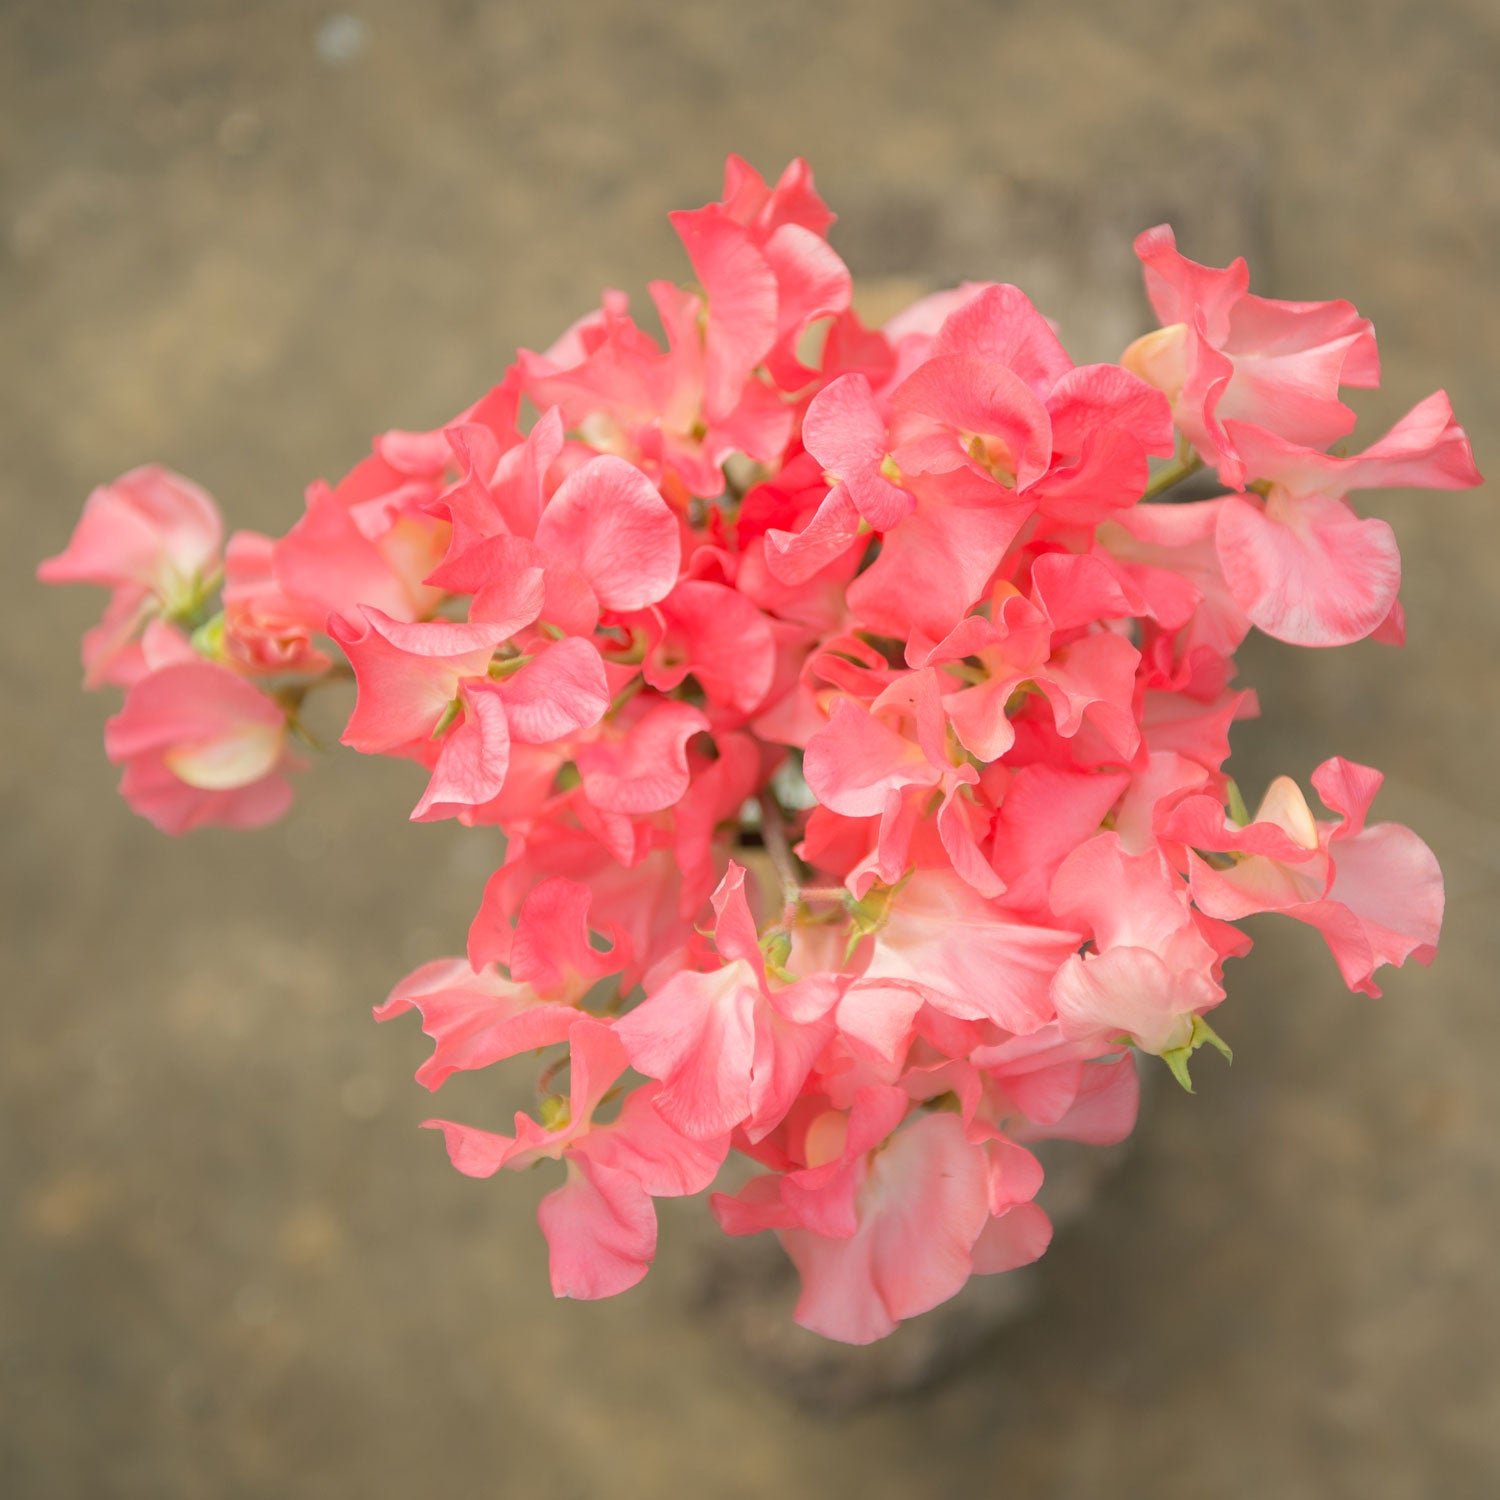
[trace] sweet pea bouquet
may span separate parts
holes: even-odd
[[[1362,489],[1478,483],[1469,443],[1439,391],[1362,452],[1342,451],[1355,421],[1338,390],[1377,384],[1375,332],[1348,302],[1283,302],[1250,294],[1244,261],[1216,270],[1184,258],[1164,226],[1135,242],[1160,326],[1110,364],[1074,365],[1046,317],[1013,285],[978,283],[923,298],[878,329],[862,323],[807,165],[795,161],[773,186],[731,157],[720,202],[672,216],[697,284],[650,284],[660,338],[639,325],[617,292],[436,432],[389,431],[337,486],[316,482],[286,536],[224,532],[212,498],[166,468],[139,468],[93,492],[69,544],[39,575],[111,590],[102,622],[83,639],[86,685],[124,688],[104,741],[129,805],[165,831],[264,825],[288,809],[307,695],[353,678],[347,747],[415,762],[424,781],[410,817],[503,831],[504,857],[485,887],[464,956],[434,959],[398,983],[376,1017],[416,1012],[434,1047],[415,1077],[433,1091],[455,1072],[509,1063],[538,1071],[538,1105],[507,1133],[436,1119],[454,1167],[476,1178],[556,1160],[563,1179],[539,1206],[556,1295],[601,1298],[638,1283],[656,1251],[655,1199],[708,1189],[733,1151],[760,1169],[708,1203],[727,1235],[775,1232],[802,1277],[797,1321],[835,1340],[870,1342],[984,1275],[1031,1263],[1049,1244],[1036,1142],[1114,1143],[1133,1128],[1141,1060],[1189,1081],[1189,1058],[1205,1044],[1229,1054],[1212,1024],[1226,960],[1250,948],[1237,919],[1273,911],[1318,928],[1347,986],[1377,996],[1376,970],[1435,954],[1444,894],[1434,855],[1408,828],[1366,821],[1380,773],[1335,757],[1310,771],[1325,817],[1291,778],[1273,780],[1253,814],[1224,770],[1232,723],[1258,711],[1233,657],[1251,627],[1298,646],[1403,639],[1393,532],[1350,504]],[[1174,502],[1168,491],[1200,470],[1217,473],[1217,497]]]

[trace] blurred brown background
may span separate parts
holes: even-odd
[[[688,274],[664,215],[715,198],[728,149],[772,172],[804,153],[842,221],[834,238],[858,277],[929,287],[964,276],[1022,281],[1082,357],[1111,357],[1144,321],[1129,236],[1169,214],[1198,259],[1249,252],[1257,289],[1285,297],[1349,297],[1378,324],[1387,373],[1366,436],[1441,383],[1472,432],[1481,468],[1500,466],[1500,12],[1492,0],[1044,5],[1031,0],[680,5],[373,0],[347,11],[255,0],[83,4],[12,0],[0,12],[0,381],[5,975],[0,1077],[0,1492],[9,1497],[780,1496],[1473,1497],[1500,1494],[1500,1177],[1495,660],[1500,528],[1493,494],[1366,497],[1401,536],[1412,643],[1314,655],[1253,641],[1243,661],[1267,708],[1235,759],[1248,791],[1338,752],[1389,772],[1377,816],[1411,822],[1437,849],[1449,878],[1448,926],[1437,967],[1392,975],[1383,1001],[1348,996],[1314,934],[1263,924],[1222,1016],[1236,1066],[1201,1063],[1197,1098],[1159,1090],[1128,1168],[1045,1263],[1046,1304],[936,1391],[827,1421],[750,1376],[684,1297],[688,1253],[671,1233],[645,1287],[602,1306],[552,1302],[532,1212],[547,1174],[478,1185],[449,1171],[410,1073],[427,1048],[413,1024],[371,1025],[367,1008],[407,966],[458,947],[495,851],[482,836],[403,822],[416,785],[405,769],[334,755],[305,782],[293,816],[263,835],[166,841],[119,804],[98,740],[109,702],[77,693],[76,640],[103,596],[37,589],[30,570],[63,543],[89,486],[155,458],[205,482],[237,523],[284,529],[310,477],[342,473],[380,427],[436,424],[495,380],[516,343],[544,345],[606,285]],[[505,1102],[486,1079],[442,1107],[495,1125]]]

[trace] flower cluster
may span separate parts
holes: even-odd
[[[300,704],[314,686],[353,677],[345,745],[418,763],[426,780],[411,816],[502,829],[506,842],[461,956],[428,963],[395,987],[379,1018],[416,1011],[433,1044],[420,1083],[540,1053],[539,1109],[507,1134],[439,1120],[453,1165],[474,1177],[559,1161],[565,1176],[539,1209],[557,1295],[600,1298],[636,1284],[656,1249],[655,1198],[705,1190],[733,1150],[763,1169],[710,1203],[727,1234],[776,1233],[802,1276],[798,1322],[838,1340],[868,1342],[956,1293],[969,1277],[1030,1263],[1048,1244],[1038,1140],[1119,1141],[1135,1121],[1138,1055],[1160,1057],[1182,1081],[1220,1003],[1224,961],[1249,949],[1236,919],[1275,910],[1319,929],[1346,984],[1375,996],[1377,968],[1434,955],[1444,896],[1432,852],[1404,826],[1365,822],[1380,774],[1337,758],[1310,773],[1327,819],[1289,778],[1274,781],[1253,816],[1224,770],[1232,722],[1257,711],[1253,692],[1233,685],[1235,650],[1251,628],[1309,647],[1403,638],[1392,530],[1355,512],[1349,493],[1380,486],[1462,487],[1478,482],[1467,440],[1438,392],[1361,454],[1330,454],[1355,424],[1338,391],[1378,379],[1373,327],[1350,306],[1252,296],[1243,261],[1218,271],[1183,258],[1165,227],[1136,241],[1161,327],[1111,364],[1075,365],[1046,318],[1012,285],[974,284],[923,299],[877,330],[862,323],[808,168],[796,161],[773,186],[732,157],[721,202],[673,216],[697,285],[651,284],[660,340],[613,293],[544,352],[521,351],[497,387],[437,432],[388,432],[336,487],[316,483],[287,535],[223,534],[209,496],[166,469],[138,469],[93,494],[69,545],[40,576],[112,589],[103,622],[83,643],[88,682],[126,690],[104,738],[130,804],[165,830],[263,824],[286,810]],[[1201,468],[1225,493],[1188,503],[1162,497]]]

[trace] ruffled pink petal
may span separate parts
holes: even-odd
[[[1349,838],[1363,831],[1368,811],[1385,778],[1378,770],[1335,756],[1318,766],[1311,775],[1311,781],[1325,805],[1342,816],[1344,821],[1334,837]]]
[[[464,1175],[477,1178],[488,1178],[500,1171],[516,1145],[515,1139],[448,1120],[428,1120],[423,1122],[423,1128],[442,1130],[451,1165]]]
[[[842,313],[851,305],[853,279],[843,261],[820,234],[794,223],[778,227],[760,247],[776,278],[778,292],[777,339],[764,362],[773,380],[786,391],[797,390],[813,379],[816,374],[797,357],[798,340],[814,321]]]
[[[1444,887],[1440,868],[1431,850],[1415,833],[1399,824],[1378,824],[1337,843],[1333,881],[1324,900],[1288,909],[1286,913],[1319,929],[1350,989],[1379,996],[1372,974],[1382,965],[1400,965],[1410,958],[1425,965],[1435,957],[1444,908]]]
[[[852,616],[863,627],[904,640],[919,633],[931,641],[941,641],[983,596],[995,571],[1031,513],[1030,503],[1010,504],[994,503],[1004,492],[997,492],[981,504],[947,503],[937,495],[923,495],[916,510],[882,539],[879,557],[848,586],[847,597]]]
[[[709,300],[704,377],[704,411],[709,420],[733,410],[754,370],[769,352],[777,338],[777,280],[774,270],[748,233],[716,204],[700,210],[679,212],[669,215]]]
[[[652,1083],[635,1088],[626,1096],[619,1116],[612,1125],[591,1134],[581,1149],[593,1160],[630,1175],[653,1197],[684,1196],[701,1192],[713,1182],[729,1150],[729,1135],[699,1139],[674,1130],[656,1106],[661,1087]]]
[[[460,720],[446,731],[429,782],[411,817],[415,821],[431,821],[452,816],[480,806],[498,796],[503,787],[510,762],[510,733],[500,685],[486,680],[466,679],[458,685],[463,711]]]
[[[954,430],[956,446],[960,434],[999,438],[1007,445],[1013,462],[1014,490],[1024,491],[1047,471],[1053,451],[1051,421],[1044,406],[1019,376],[1004,367],[971,356],[945,355],[927,360],[891,396],[892,407],[930,417]]]
[[[346,745],[366,753],[387,753],[429,735],[457,693],[460,680],[485,676],[495,649],[508,637],[505,625],[467,625],[444,622],[405,624],[374,608],[363,608],[359,624],[336,615],[329,619],[328,631],[347,656],[356,676],[357,703],[341,738]]]
[[[577,762],[586,796],[595,807],[608,812],[638,814],[656,812],[673,805],[683,796],[690,782],[686,746],[691,737],[710,728],[708,719],[691,705],[672,700],[656,703],[617,740],[603,738],[579,750]]]
[[[1042,400],[1075,368],[1051,325],[1019,288],[1008,284],[990,284],[977,289],[946,317],[931,348],[932,355],[960,355],[973,357],[1010,369]]]
[[[829,724],[809,741],[804,758],[804,775],[819,801],[840,814],[856,817],[877,815],[885,808],[888,793],[913,785],[935,786],[941,774],[919,745],[890,729],[867,710],[842,697],[835,704]]]
[[[570,565],[588,581],[603,608],[618,610],[641,609],[664,598],[676,581],[681,555],[679,522],[649,479],[631,464],[612,455],[600,455],[574,471],[558,489],[544,511],[536,531],[536,542],[546,553]]]
[[[421,1013],[424,1033],[434,1040],[433,1054],[416,1070],[416,1081],[434,1091],[454,1072],[481,1069],[521,1053],[565,1041],[580,1014],[569,1005],[541,1002],[529,988],[488,970],[476,975],[465,959],[441,959],[422,966],[395,986],[385,1004],[375,1008],[375,1018],[380,1022],[415,1008]]]
[[[1034,1263],[1049,1247],[1052,1237],[1052,1224],[1045,1212],[1033,1202],[1017,1203],[1000,1215],[990,1219],[976,1241],[972,1251],[973,1274],[998,1274]]]
[[[1230,310],[1248,291],[1249,273],[1244,258],[1236,258],[1227,269],[1211,268],[1189,260],[1176,250],[1175,234],[1169,225],[1160,225],[1141,233],[1135,240],[1134,250],[1142,264],[1147,294],[1160,321],[1165,325],[1189,322],[1197,311],[1202,314],[1209,336],[1220,342],[1228,335]]]
[[[499,683],[498,694],[504,704],[511,738],[523,743],[546,744],[575,735],[596,725],[608,709],[610,694],[601,657],[592,641],[570,636],[547,647],[533,661]]]
[[[774,528],[766,531],[766,567],[777,581],[790,587],[802,584],[846,554],[859,537],[860,515],[845,484],[839,483],[832,488],[802,531],[795,533]]]
[[[556,875],[534,885],[522,905],[509,951],[508,967],[514,980],[528,985],[542,995],[578,1000],[598,979],[626,968],[630,957],[629,940],[611,924],[609,931],[615,942],[609,950],[599,951],[590,940],[593,893],[586,884]]]
[[[608,1169],[581,1152],[569,1155],[565,1185],[544,1196],[538,1208],[538,1220],[548,1244],[551,1287],[555,1296],[591,1300],[615,1295],[637,1284],[646,1275],[657,1246],[657,1220],[651,1198],[630,1173]]]
[[[1123,636],[1100,630],[1061,649],[1037,676],[1036,682],[1052,706],[1058,732],[1066,737],[1077,733],[1086,717],[1108,746],[1125,762],[1133,757],[1141,739],[1133,705],[1138,652]]]
[[[721,1136],[750,1114],[751,1075],[755,1056],[754,1011],[760,992],[756,976],[746,961],[738,960],[711,974],[683,970],[618,1022],[616,1030],[634,1069],[663,1083],[656,1105],[666,1120],[683,1133],[699,1139]]]
[[[1052,425],[1053,448],[1060,454],[1082,453],[1089,438],[1100,428],[1116,429],[1134,441],[1147,454],[1165,458],[1173,453],[1176,441],[1170,404],[1162,392],[1119,365],[1095,364],[1070,369],[1063,373],[1045,398]]]
[[[1043,903],[1054,872],[1071,851],[1096,832],[1129,783],[1126,773],[1083,773],[1044,764],[1023,767],[1009,785],[998,815],[994,840],[994,868],[1006,884],[1008,904],[1019,910],[1035,909]]]
[[[1385,521],[1358,518],[1344,501],[1320,495],[1266,505],[1246,497],[1227,497],[1218,515],[1216,543],[1224,574],[1235,599],[1252,622],[1269,635],[1292,644],[1312,646],[1342,645],[1364,638],[1380,626],[1393,608],[1400,582],[1400,558],[1394,535]]]
[[[860,1228],[848,1239],[832,1239],[802,1230],[781,1231],[781,1238],[803,1281],[795,1315],[797,1323],[827,1337],[860,1345],[889,1334],[901,1320],[923,1313],[957,1293],[973,1268],[971,1252],[987,1218],[986,1175],[983,1153],[965,1140],[962,1124],[954,1115],[927,1115],[897,1133],[887,1148],[874,1157],[859,1200]]]
[[[771,688],[776,668],[776,645],[769,619],[742,593],[726,585],[704,580],[685,580],[657,606],[665,631],[663,643],[643,668],[648,683],[664,692],[674,688],[691,672],[710,702],[748,716],[761,706]]]
[[[882,476],[881,469],[888,452],[886,426],[866,376],[850,373],[831,382],[810,402],[803,426],[803,443],[825,469],[842,481],[858,513],[877,531],[888,531],[909,514],[915,504],[911,495]]]

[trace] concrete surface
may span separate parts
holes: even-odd
[[[424,1050],[414,1026],[373,1027],[367,1007],[407,965],[458,945],[493,855],[482,837],[404,823],[405,769],[331,757],[288,821],[263,835],[167,841],[125,812],[98,744],[107,702],[76,693],[75,641],[99,600],[33,586],[34,561],[61,546],[90,485],[153,458],[200,478],[240,524],[284,527],[308,478],[342,472],[379,427],[435,423],[485,388],[515,344],[544,342],[603,286],[686,274],[664,213],[712,198],[729,148],[772,170],[802,152],[844,221],[835,238],[859,277],[1026,280],[1081,354],[1112,354],[1132,328],[1109,323],[1134,276],[1128,234],[1171,211],[1201,259],[1252,249],[1258,287],[1286,297],[1350,296],[1379,326],[1388,384],[1361,407],[1378,424],[1443,383],[1491,470],[1499,465],[1500,15],[1491,0],[1043,5],[1032,0],[698,5],[373,0],[346,14],[288,3],[10,1],[0,12],[0,374],[5,1024],[0,1066],[0,1494],[20,1500],[390,1496],[986,1496],[1403,1500],[1500,1494],[1500,1091],[1496,1091],[1498,518],[1494,494],[1378,497],[1406,552],[1411,646],[1315,656],[1260,642],[1244,654],[1268,715],[1242,732],[1238,767],[1249,788],[1339,752],[1389,771],[1379,815],[1414,823],[1445,861],[1451,906],[1438,965],[1393,976],[1381,1002],[1347,995],[1313,934],[1262,925],[1222,1016],[1236,1066],[1202,1065],[1197,1098],[1165,1093],[1097,1214],[1045,1262],[1043,1307],[939,1389],[828,1423],[775,1396],[705,1332],[682,1290],[690,1268],[672,1235],[644,1288],[606,1305],[553,1304],[532,1216],[539,1178],[476,1185],[447,1170],[410,1074]],[[464,1080],[445,1107],[478,1120],[503,1117],[489,1080]]]

